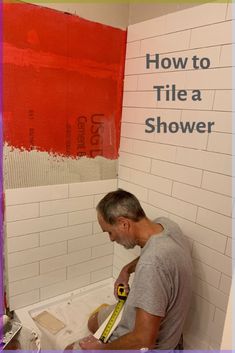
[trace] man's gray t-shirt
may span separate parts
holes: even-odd
[[[156,341],[156,349],[174,349],[178,343],[183,330],[183,326],[189,307],[191,295],[192,279],[192,267],[190,251],[182,232],[178,225],[169,219],[164,217],[160,217],[153,222],[160,223],[164,229],[161,233],[151,236],[141,251],[141,255],[136,267],[133,282],[125,306],[122,318],[118,326],[111,337],[112,341],[134,329],[135,322],[136,308],[140,308],[153,315],[162,317],[159,332]]]

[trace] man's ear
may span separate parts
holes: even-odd
[[[118,225],[124,230],[128,230],[130,227],[130,220],[127,218],[120,216],[117,221]]]

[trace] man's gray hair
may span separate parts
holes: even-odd
[[[109,193],[101,199],[96,208],[99,213],[108,224],[115,224],[118,217],[124,217],[132,220],[136,222],[146,217],[145,213],[138,200],[134,195],[122,189],[117,190]]]

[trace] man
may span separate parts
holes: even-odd
[[[165,217],[157,218],[154,222],[147,218],[137,198],[129,192],[119,189],[108,194],[97,204],[97,215],[99,223],[103,231],[108,233],[111,241],[115,241],[128,249],[132,248],[137,245],[141,247],[141,256],[123,268],[115,284],[115,293],[120,282],[125,285],[125,289],[129,292],[121,321],[113,333],[108,343],[104,344],[91,335],[79,341],[81,349],[119,350],[123,349],[130,350],[143,348],[168,350],[179,349],[179,343],[182,333],[183,326],[189,306],[191,293],[192,271],[190,252],[186,244],[185,239],[178,225]],[[91,317],[88,323],[89,330],[94,333],[108,314],[107,309],[101,310]],[[135,271],[134,279],[130,290],[128,285],[130,274]]]

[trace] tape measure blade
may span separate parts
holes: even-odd
[[[107,318],[98,329],[95,333],[94,336],[95,338],[99,339],[103,332],[110,319],[112,315],[115,310],[115,307],[114,309]],[[113,325],[108,335],[107,336],[105,341],[109,340],[108,339],[111,335],[119,323],[121,319],[123,311],[123,306]]]

